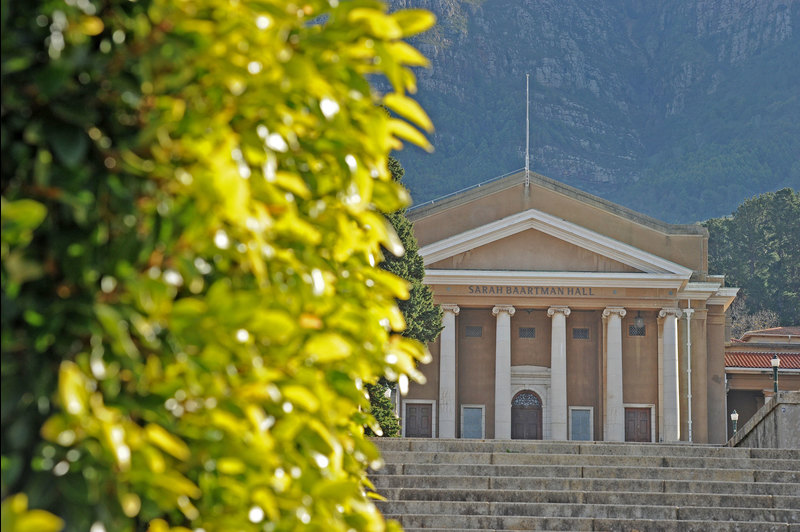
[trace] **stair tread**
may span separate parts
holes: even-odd
[[[387,518],[398,518],[407,530],[638,530],[755,530],[800,530],[800,450],[770,450],[672,444],[634,444],[599,442],[542,442],[409,439],[374,441],[383,452],[386,467],[370,474],[377,491],[388,498],[377,504]]]

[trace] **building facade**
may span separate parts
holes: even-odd
[[[726,382],[728,421],[728,435],[732,437],[733,431],[730,415],[735,409],[738,414],[738,427],[740,428],[774,395],[774,373],[771,362],[773,357],[777,357],[780,362],[778,373],[778,388],[782,391],[800,391],[800,327],[777,327],[773,328],[746,332],[740,339],[732,339],[725,347]]]
[[[724,287],[722,277],[707,275],[708,231],[697,225],[670,225],[648,217],[544,177],[519,173],[414,208],[409,212],[426,266],[426,281],[444,312],[444,328],[438,340],[429,346],[434,362],[421,368],[428,382],[412,386],[399,405],[404,436],[451,438],[518,438],[564,440],[725,442],[726,436],[725,383],[725,313],[738,289]]]

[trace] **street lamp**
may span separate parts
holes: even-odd
[[[733,427],[733,434],[735,435],[736,431],[737,433],[737,428],[739,415],[735,409],[734,409],[730,415]]]
[[[773,369],[774,393],[777,394],[778,392],[778,369],[780,365],[780,360],[777,356],[777,354],[774,354],[771,360],[772,369]]]

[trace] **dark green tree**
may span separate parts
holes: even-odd
[[[800,228],[800,195],[788,187],[776,192],[762,194],[745,201],[730,217],[711,219],[703,223],[709,229],[709,269],[710,273],[725,274],[727,284],[740,287],[746,314],[755,314],[761,311],[771,310],[778,314],[780,325],[800,325]]]
[[[413,232],[413,227],[406,214],[405,208],[386,215],[404,247],[405,253],[399,257],[385,252],[386,257],[381,266],[385,269],[411,283],[409,299],[399,301],[399,306],[406,322],[406,329],[403,335],[422,342],[431,342],[437,338],[442,328],[442,312],[440,307],[434,303],[432,290],[423,283],[424,277],[424,261],[418,253],[418,245]],[[392,388],[390,382],[384,378],[374,385],[367,385],[373,414],[380,425],[384,436],[396,436],[400,434],[400,424],[392,409],[392,403],[386,392]],[[405,172],[400,162],[395,157],[390,157],[388,166],[394,180],[401,184]]]

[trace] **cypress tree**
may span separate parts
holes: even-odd
[[[418,253],[418,245],[405,209],[386,215],[405,248],[405,253],[399,257],[386,252],[382,268],[408,281],[411,285],[409,299],[399,301],[399,306],[407,325],[403,335],[421,342],[431,342],[437,338],[442,328],[442,312],[440,307],[434,303],[432,290],[423,283],[424,277],[424,261]],[[400,432],[400,424],[392,409],[392,403],[386,392],[393,385],[384,378],[374,385],[367,385],[373,414],[380,425],[384,436],[398,436]],[[400,162],[395,157],[390,157],[388,166],[394,180],[402,184],[404,170]]]

